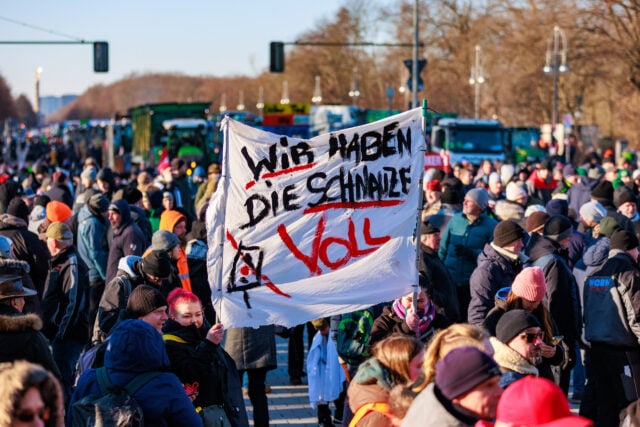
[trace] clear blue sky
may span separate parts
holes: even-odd
[[[0,17],[6,18],[89,41],[104,40],[109,42],[110,73],[93,73],[92,45],[0,45],[0,72],[11,88],[13,97],[24,93],[33,103],[35,69],[43,67],[40,83],[40,96],[71,94],[79,94],[94,84],[108,84],[134,72],[178,72],[190,75],[257,75],[269,67],[269,41],[292,41],[307,30],[314,28],[321,19],[332,19],[345,0],[187,0],[179,2],[162,0],[112,0],[106,1],[54,0],[14,0],[3,2]],[[0,40],[71,40],[67,37],[30,28],[0,19]]]

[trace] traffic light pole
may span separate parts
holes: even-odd
[[[418,6],[419,0],[415,0],[414,3],[413,17],[414,31],[413,56],[412,71],[412,108],[418,107],[418,75],[419,71],[418,66],[418,53],[419,31]]]
[[[88,41],[84,40],[66,41],[4,41],[0,40],[0,45],[6,45],[10,44],[19,45],[61,45],[84,44],[92,44],[94,49],[94,72],[108,72],[109,67],[108,64],[108,42],[102,41]]]

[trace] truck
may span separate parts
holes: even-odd
[[[219,150],[214,142],[213,123],[208,119],[211,102],[199,102],[195,103],[168,103],[146,104],[129,109],[133,134],[132,157],[132,163],[154,167],[166,153],[169,159],[181,158],[190,164],[194,162],[205,167],[211,163],[218,161]]]
[[[465,161],[478,165],[484,159],[505,161],[507,151],[510,145],[509,134],[498,120],[487,119],[453,118],[444,117],[438,120],[432,125],[429,151],[435,153],[444,152],[450,164]]]

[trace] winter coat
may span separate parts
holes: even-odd
[[[64,340],[71,339],[81,343],[86,343],[89,336],[89,328],[87,316],[88,302],[88,277],[86,267],[79,259],[73,246],[69,246],[56,255],[52,257],[42,305],[42,309],[44,324],[43,333],[51,340]]]
[[[374,358],[370,358],[360,365],[356,374],[350,383],[347,392],[349,406],[353,414],[362,406],[367,403],[373,403],[377,402],[384,403],[389,403],[389,393],[395,384],[390,380],[388,370]],[[391,420],[380,412],[372,411],[367,414],[358,422],[357,427],[391,427]]]
[[[120,225],[113,229],[113,237],[110,246],[107,264],[106,283],[110,282],[116,275],[120,258],[131,255],[135,255],[140,256],[146,248],[144,235],[138,226],[132,220],[128,203],[123,198],[112,202],[118,206],[121,217]]]
[[[161,335],[150,325],[142,321],[129,319],[119,324],[110,338],[110,345],[106,352],[104,364],[111,382],[118,386],[124,386],[137,376],[147,372],[158,371],[163,372],[149,381],[133,396],[144,412],[144,425],[148,427],[163,426],[202,426],[202,421],[184,390],[182,384],[176,375],[170,372],[170,362]],[[70,402],[70,407],[85,396],[100,394],[95,369],[90,369],[80,377]],[[73,423],[72,412],[67,411],[67,427]]]
[[[441,209],[435,214],[426,217],[423,221],[428,221],[435,227],[439,228],[440,230],[444,230],[451,219],[455,214],[460,213],[460,208],[455,205],[447,204],[443,203]]]
[[[422,246],[422,249],[419,270],[422,276],[426,278],[426,284],[431,292],[431,297],[439,311],[452,322],[456,322],[460,320],[460,310],[455,282],[451,274],[444,264],[438,256],[437,252],[430,248]]]
[[[459,213],[452,217],[443,233],[439,251],[439,256],[456,281],[456,286],[463,286],[468,284],[471,275],[477,264],[476,260],[486,243],[490,242],[493,238],[493,231],[498,222],[483,213],[471,224],[464,213]],[[455,250],[455,245],[461,245],[473,251],[475,255],[472,259],[457,256]]]
[[[26,222],[18,217],[8,214],[2,214],[0,217],[0,234],[10,239],[13,243],[12,251],[14,258],[25,261],[29,264],[31,277],[39,298],[42,300],[48,268],[50,258],[50,254],[45,242],[39,239],[38,235],[28,230]]]
[[[36,290],[31,277],[29,264],[26,262],[21,260],[10,258],[0,258],[0,274],[13,274],[21,276],[21,280],[25,288]],[[35,295],[25,298],[25,305],[23,309],[24,313],[41,313],[41,301],[38,295]]]
[[[118,271],[116,277],[106,284],[105,288],[99,303],[95,324],[93,330],[93,342],[100,341],[109,334],[112,329],[123,319],[129,295],[139,284],[146,284],[153,287],[158,287],[153,283],[147,282],[144,274],[141,270],[140,262],[143,258],[135,256],[128,256],[120,259]]]
[[[242,383],[234,363],[223,351],[219,346],[206,339],[207,330],[205,326],[198,328],[194,325],[185,327],[172,320],[168,320],[163,327],[164,339],[172,370],[179,378],[188,394],[193,391],[198,393],[193,403],[194,406],[203,408],[213,405],[225,405],[225,410],[234,427],[243,426],[248,426],[248,421],[242,393]],[[224,364],[227,359],[230,365]]]
[[[152,233],[153,235],[152,226],[146,211],[138,206],[134,205],[129,205],[131,213],[131,217],[134,223],[139,227],[142,232],[145,239],[145,248],[151,245]]]
[[[215,323],[215,312],[211,297],[212,293],[209,285],[206,258],[208,248],[206,242],[207,238],[206,233],[205,223],[201,221],[194,221],[192,225],[192,230],[188,236],[188,241],[185,250],[193,293],[196,294],[202,303],[205,317],[211,324]]]
[[[538,176],[538,171],[534,170],[530,175],[526,182],[528,190],[530,196],[542,200],[543,204],[546,204],[551,199],[553,191],[557,188],[557,181],[551,177],[551,173],[549,173],[550,177],[545,180]]]
[[[490,342],[494,351],[493,358],[500,367],[502,374],[500,381],[500,385],[503,389],[517,380],[525,376],[530,375],[538,376],[538,369],[520,354],[501,341],[494,337],[490,337]]]
[[[264,368],[271,370],[277,367],[276,349],[275,340],[275,328],[272,324],[267,326],[262,326],[256,329],[247,327],[243,328],[233,328],[226,331],[226,338],[224,346],[225,350],[234,360],[239,371]]]
[[[178,272],[182,288],[190,292],[193,292],[189,273],[188,262],[185,250],[181,242],[179,255],[177,261]],[[186,217],[178,211],[170,210],[163,213],[161,217],[159,229],[173,232],[176,224],[182,220],[186,221]]]
[[[569,205],[569,209],[577,215],[579,212],[581,206],[587,203],[591,200],[591,192],[599,182],[586,177],[580,177],[580,179],[577,183],[572,185],[567,192],[568,201]]]
[[[635,260],[626,252],[619,250],[611,250],[608,259],[601,268],[593,272],[585,282],[584,291],[584,313],[585,335],[587,340],[598,343],[632,348],[635,353],[640,346],[640,322],[636,314],[640,312],[640,268]],[[597,279],[592,283],[591,278]]]
[[[174,177],[170,186],[174,195],[174,200],[176,200],[176,206],[184,209],[186,218],[187,218],[189,228],[192,221],[196,219],[195,212],[195,207],[191,188],[186,176],[186,174],[178,177]]]
[[[106,238],[109,227],[108,221],[98,213],[94,211],[87,203],[80,210],[78,214],[77,245],[78,255],[88,268],[89,281],[106,280],[106,272],[109,250]]]
[[[403,427],[428,426],[447,427],[473,427],[479,419],[471,417],[469,413],[464,414],[457,410],[453,403],[444,397],[434,383],[430,383],[424,390],[417,395],[406,414],[401,425]]]
[[[574,354],[576,342],[580,335],[581,325],[581,308],[577,286],[571,271],[567,265],[565,251],[555,242],[534,233],[525,253],[529,258],[528,262],[530,266],[537,266],[543,269],[547,288],[543,302],[548,308],[552,318],[569,349],[569,355]]]
[[[24,314],[19,312],[11,306],[0,304],[0,362],[11,362],[20,359],[24,359],[30,362],[40,364],[46,369],[54,374],[58,378],[62,377],[55,362],[52,356],[48,341],[41,332],[42,326],[42,320],[35,314]]]
[[[66,183],[61,184],[57,183],[51,184],[51,188],[43,194],[47,195],[53,201],[58,201],[66,204],[70,209],[73,207],[74,203],[72,192]]]
[[[468,310],[468,322],[472,324],[481,325],[487,314],[494,305],[494,301],[496,293],[500,288],[511,286],[515,277],[521,270],[521,264],[517,255],[512,256],[516,259],[508,259],[505,254],[498,252],[500,251],[507,252],[503,249],[496,249],[492,242],[485,245],[483,252],[478,256],[478,265],[471,275],[469,283],[470,287],[471,298]]]
[[[583,256],[573,269],[573,273],[578,289],[581,301],[583,301],[583,288],[586,278],[603,265],[608,258],[610,245],[610,239],[603,236],[598,239],[590,246],[586,250]]]

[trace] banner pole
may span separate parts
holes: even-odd
[[[224,195],[220,212],[222,216],[221,221],[220,234],[219,238],[220,258],[219,260],[220,264],[217,281],[219,304],[218,310],[216,310],[216,319],[219,324],[221,320],[222,302],[224,293],[222,291],[222,280],[224,265],[224,252],[226,221],[226,212],[229,182],[229,178],[228,173],[229,169],[228,164],[229,140],[229,116],[225,116],[223,120],[221,128],[224,136],[222,151],[222,156],[221,179],[224,184]]]
[[[416,243],[416,282],[414,285],[413,306],[414,312],[417,312],[417,300],[419,292],[419,285],[421,253],[421,234],[422,212],[424,196],[423,191],[424,161],[424,157],[426,149],[424,143],[421,150],[421,161],[419,162],[421,170],[419,181],[418,202],[416,221],[416,226],[414,234],[414,238]],[[421,123],[423,138],[426,136],[427,114],[427,100],[423,98],[421,110]]]

